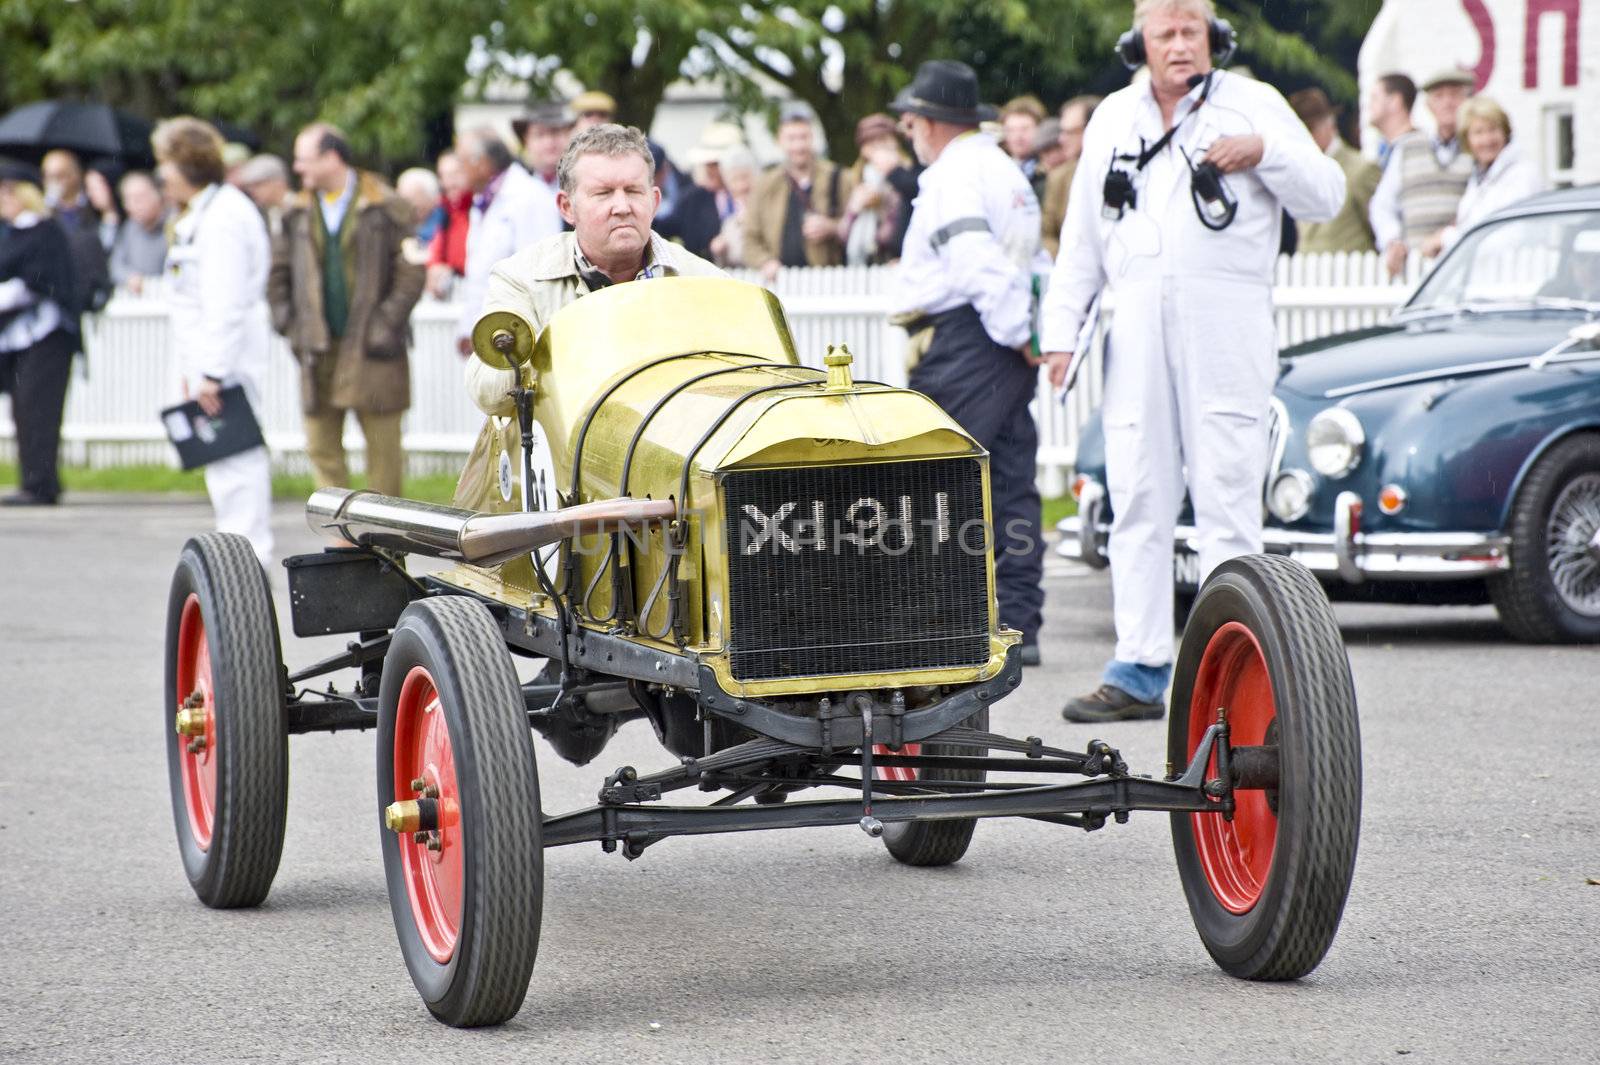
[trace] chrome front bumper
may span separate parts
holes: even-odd
[[[1389,580],[1450,580],[1479,578],[1506,571],[1511,567],[1511,546],[1509,536],[1466,532],[1421,533],[1365,533],[1361,531],[1362,502],[1354,492],[1344,492],[1336,500],[1334,532],[1318,533],[1267,527],[1262,531],[1266,552],[1291,557],[1319,575],[1337,578],[1347,583]],[[1111,526],[1104,518],[1103,488],[1086,484],[1078,515],[1064,519],[1057,526],[1061,538],[1056,548],[1057,554],[1103,569],[1108,563],[1106,548]],[[1175,532],[1175,551],[1180,557],[1195,554],[1195,527],[1179,525]],[[1094,533],[1085,538],[1085,526]]]

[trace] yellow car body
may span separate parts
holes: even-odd
[[[974,683],[996,675],[1018,635],[999,627],[995,609],[986,454],[928,398],[905,389],[851,379],[847,354],[832,353],[826,372],[800,365],[781,305],[769,291],[725,278],[675,278],[606,288],[562,309],[535,341],[525,323],[491,315],[475,332],[478,354],[494,365],[513,365],[534,396],[533,413],[555,479],[537,503],[564,507],[622,496],[675,501],[678,517],[665,525],[573,538],[562,545],[556,583],[576,625],[691,658],[711,668],[724,692],[747,698],[865,689]],[[508,483],[507,471],[522,471],[516,420],[490,419],[463,475],[458,506],[500,514],[522,509],[521,492]],[[558,607],[541,591],[529,557],[494,567],[459,566],[438,577],[496,601],[553,616]],[[957,581],[932,595],[873,598],[872,581],[898,582],[932,563]],[[757,637],[740,625],[764,611],[747,600],[763,594],[783,600],[764,606],[793,613],[797,627],[780,634],[769,618]],[[855,655],[827,625],[828,615],[849,615],[847,627],[873,647]],[[941,655],[907,653],[904,644],[922,636],[963,646]],[[494,347],[495,329],[515,338],[511,359]],[[795,499],[772,495],[774,483],[793,484]],[[824,611],[806,592],[834,597]],[[880,632],[864,631],[872,614],[879,614]],[[942,559],[916,549],[937,546]]]

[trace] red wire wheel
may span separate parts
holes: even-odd
[[[178,693],[184,698],[173,708],[174,716],[186,709],[198,710],[204,714],[203,732],[177,735],[177,743],[184,806],[188,816],[188,827],[200,851],[207,851],[211,844],[217,797],[217,767],[215,705],[210,654],[198,595],[190,593],[185,600],[180,615],[176,664]]]
[[[896,860],[911,866],[946,866],[959,861],[968,849],[977,823],[975,819],[885,822],[882,838],[885,847]],[[980,757],[986,753],[985,749],[962,745],[912,742],[904,744],[898,752],[882,744],[874,746],[874,755],[952,755]],[[874,766],[874,778],[888,782],[913,783],[922,778],[924,771],[911,767]],[[982,770],[927,770],[927,779],[968,783],[982,782],[986,775]],[[988,709],[984,710],[963,722],[968,727],[983,730],[988,729]]]
[[[245,537],[213,532],[190,540],[181,552],[169,594],[166,640],[166,678],[160,723],[168,757],[169,781],[175,829],[186,876],[201,902],[216,908],[255,906],[266,898],[280,862],[285,830],[288,776],[287,729],[278,628],[267,579]]]
[[[542,918],[542,817],[535,755],[524,696],[499,627],[484,605],[462,596],[437,596],[411,603],[394,629],[380,680],[376,789],[381,818],[395,802],[432,802],[436,818],[419,831],[392,831],[384,818],[382,849],[391,910],[406,967],[426,1007],[442,1022],[461,1027],[499,1024],[515,1016],[523,1003],[536,956]]]
[[[438,803],[439,829],[401,839],[399,850],[412,914],[424,946],[435,962],[447,963],[455,951],[461,920],[464,879],[463,841],[459,821],[459,797],[448,727],[435,684],[426,667],[414,666],[404,679],[398,698],[394,752],[394,782],[399,785],[394,800],[414,799],[417,795],[409,782],[425,781],[423,792]]]
[[[1226,561],[1205,581],[1183,635],[1174,674],[1167,754],[1174,773],[1182,775],[1221,708],[1225,712],[1231,747],[1264,747],[1277,756],[1275,788],[1233,788],[1233,819],[1224,818],[1221,802],[1205,812],[1173,812],[1171,819],[1175,855],[1188,906],[1203,944],[1223,971],[1248,980],[1294,980],[1314,970],[1329,950],[1341,920],[1356,857],[1361,803],[1361,751],[1355,694],[1340,632],[1323,590],[1307,569],[1287,558],[1252,554]],[[1219,776],[1214,752],[1207,767],[1207,780]]]
[[[1271,681],[1259,642],[1247,626],[1232,620],[1220,626],[1207,643],[1199,665],[1190,704],[1188,755],[1192,758],[1207,728],[1216,718],[1207,716],[1207,709],[1226,708],[1231,745],[1254,746],[1266,743],[1275,712]],[[1234,915],[1248,913],[1258,902],[1270,871],[1279,823],[1265,790],[1236,791],[1234,815],[1230,821],[1212,814],[1191,814],[1195,843],[1206,879],[1221,905]],[[1208,769],[1207,778],[1216,776],[1216,757],[1213,753]]]

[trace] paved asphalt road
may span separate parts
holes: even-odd
[[[172,726],[161,701],[163,608],[172,564],[185,537],[210,521],[203,504],[82,501],[52,511],[2,514],[4,691],[0,699],[0,909],[8,923],[0,987],[0,1060],[38,1062],[398,1061],[681,1062],[997,1062],[1159,1059],[1192,1062],[1578,1062],[1600,1058],[1600,889],[1599,786],[1600,650],[1519,646],[1505,641],[1488,610],[1339,607],[1361,701],[1366,790],[1359,864],[1342,930],[1323,966],[1299,984],[1251,986],[1220,974],[1203,950],[1182,900],[1164,816],[1144,814],[1091,836],[1033,822],[986,822],[959,866],[935,871],[902,868],[854,827],[669,840],[633,864],[590,845],[550,852],[543,942],[529,997],[519,1017],[498,1031],[452,1032],[427,1016],[404,971],[386,902],[376,833],[371,733],[295,737],[287,849],[269,902],[256,912],[208,912],[189,892],[175,848],[161,744]],[[1077,747],[1091,736],[1056,715],[1062,697],[1091,685],[1111,642],[1106,581],[1051,568],[1046,664],[993,713],[996,729]],[[644,723],[632,723],[594,766],[576,771],[539,746],[547,809],[586,805],[606,768],[663,764]],[[1141,723],[1103,731],[1137,771],[1160,772],[1164,727]],[[293,506],[277,517],[282,553],[316,547]],[[290,641],[291,666],[328,652],[329,642]]]

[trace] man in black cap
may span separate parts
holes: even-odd
[[[1045,265],[1039,251],[1041,210],[1026,177],[991,137],[978,131],[979,122],[995,117],[994,109],[979,104],[975,72],[961,62],[938,60],[922,63],[912,83],[893,101],[892,109],[905,115],[917,159],[925,165],[904,243],[894,315],[912,336],[912,353],[921,352],[910,375],[910,386],[932,398],[989,452],[996,585],[1000,622],[1022,632],[1024,664],[1037,664],[1043,598],[1040,498],[1035,484],[1038,432],[1027,406],[1035,392],[1038,362],[1031,353],[1033,272]]]

